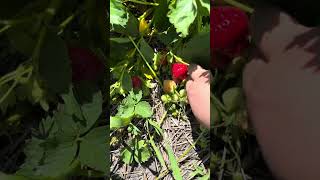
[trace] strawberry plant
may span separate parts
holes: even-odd
[[[0,54],[0,111],[1,127],[0,134],[2,142],[0,159],[3,163],[0,167],[4,178],[47,179],[58,179],[103,177],[107,175],[107,167],[108,163],[106,138],[107,134],[106,120],[102,116],[104,99],[102,91],[106,82],[104,74],[107,44],[107,9],[106,2],[101,1],[81,0],[64,1],[60,0],[33,0],[29,1],[11,0],[1,2],[0,11],[0,37],[1,41]]]
[[[141,171],[146,172],[146,176],[151,179],[169,177],[180,179],[190,177],[185,164],[190,162],[194,159],[208,155],[209,146],[203,147],[199,157],[194,155],[188,160],[182,160],[195,150],[191,147],[200,148],[199,143],[209,138],[208,131],[197,126],[191,128],[190,123],[196,123],[190,111],[185,86],[187,80],[189,63],[201,64],[205,68],[210,68],[210,63],[209,30],[210,0],[170,0],[140,1],[110,0],[110,44],[111,48],[110,57],[110,62],[111,83],[110,88],[111,110],[110,114],[111,158],[114,163],[111,166],[111,177],[119,177],[127,179],[133,179],[142,177],[134,175]],[[195,177],[205,176],[209,174],[207,160],[200,162],[202,169],[196,174],[189,174]],[[180,140],[170,138],[176,131],[172,129],[174,124],[183,129]],[[148,173],[148,168],[157,167],[155,171]],[[128,171],[126,167],[130,167],[132,173],[122,173]],[[181,141],[181,145],[173,146],[177,141]],[[185,146],[189,139],[193,144]],[[192,131],[197,139],[192,140]],[[184,126],[189,127],[191,131],[186,131]],[[176,148],[182,145],[182,149]]]

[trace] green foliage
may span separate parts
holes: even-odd
[[[181,33],[182,37],[186,37],[189,33],[189,28],[194,21],[197,15],[197,6],[196,1],[192,0],[177,0],[176,3],[177,4],[171,4],[170,7],[170,11],[168,16],[170,21],[175,27],[177,31],[177,32]]]
[[[210,1],[208,0],[176,0],[169,6],[170,10],[168,14],[169,19],[176,29],[177,32],[181,33],[181,37],[185,37],[190,34],[189,33],[189,29],[192,24],[196,19],[197,16],[201,17],[204,16],[209,16],[210,12]]]
[[[129,16],[125,8],[122,4],[121,0],[111,0],[110,3],[110,21],[111,25],[119,25],[123,27],[127,24]]]
[[[130,91],[127,97],[123,99],[121,105],[120,103],[117,109],[118,111],[115,116],[111,116],[110,119],[110,128],[113,129],[120,128],[129,125],[131,121],[134,117],[148,118],[152,116],[153,113],[151,107],[149,103],[145,101],[141,101],[142,97],[142,91],[139,91],[139,93],[135,94],[134,91]]]
[[[40,50],[39,59],[39,72],[49,90],[57,94],[66,92],[71,82],[71,71],[70,62],[66,46],[62,39],[58,37],[54,32],[48,31],[43,39],[43,43]]]
[[[185,45],[178,50],[177,55],[189,62],[196,63],[194,64],[199,64],[203,67],[207,69],[209,69],[211,60],[210,57],[210,32],[208,31],[204,31],[206,32],[201,32],[192,37]]]
[[[131,164],[135,159],[135,162],[140,163],[146,162],[151,156],[150,150],[145,140],[143,140],[137,141],[136,138],[132,144],[130,144],[130,147],[124,148],[121,153],[121,157],[124,163],[129,164]],[[129,148],[132,147],[133,147],[133,149]]]
[[[36,135],[30,139],[25,148],[25,153],[27,157],[25,162],[17,173],[19,175],[23,175],[29,177],[50,177],[54,178],[68,176],[74,169],[74,163],[79,161],[82,166],[91,168],[97,171],[105,172],[107,167],[106,148],[106,127],[104,126],[98,127],[91,130],[87,134],[83,132],[89,130],[98,119],[101,113],[101,108],[102,104],[101,99],[101,93],[99,92],[92,94],[93,100],[91,102],[83,104],[78,101],[73,92],[75,88],[69,88],[69,93],[62,96],[66,104],[60,104],[58,109],[51,118],[49,115],[47,118],[42,120]],[[92,147],[95,147],[93,155],[92,153]],[[76,154],[78,150],[80,154]],[[97,115],[92,115],[93,112]],[[83,116],[78,116],[80,114]]]

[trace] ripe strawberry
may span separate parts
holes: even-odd
[[[231,61],[231,59],[239,55],[244,49],[248,47],[249,22],[246,14],[238,8],[226,6],[215,7],[211,8],[210,21],[211,21],[210,28],[210,35],[211,37],[210,42],[211,50],[213,54],[214,59],[213,57],[212,61],[219,61],[214,54],[220,54],[229,57]]]
[[[188,66],[182,63],[174,63],[173,65],[172,63],[171,71],[173,80],[177,82],[181,81],[187,78]]]
[[[133,76],[131,77],[132,83],[132,85],[134,89],[141,89],[142,85],[142,82],[139,76]]]
[[[69,57],[71,61],[72,71],[72,81],[77,82],[85,80],[90,81],[97,80],[99,76],[103,73],[103,66],[102,62],[98,59],[98,57],[89,50],[85,48],[74,47],[70,47],[69,49],[68,47]]]

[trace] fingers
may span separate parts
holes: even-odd
[[[210,75],[210,71],[204,69],[200,66],[195,64],[190,64],[188,69],[189,79],[190,80],[194,80],[192,81],[199,80],[206,80],[210,79],[211,73]]]
[[[276,8],[267,5],[262,7],[257,7],[255,14],[253,16],[251,23],[251,31],[253,40],[256,45],[263,54],[272,61],[282,60],[275,57],[279,57],[288,50],[288,48],[300,45],[302,44],[294,41],[296,38],[313,29],[303,26],[297,22],[290,16],[286,13]]]
[[[258,73],[262,71],[261,70],[267,63],[263,61],[264,60],[258,58],[254,58],[246,65],[243,74],[243,87],[246,95],[247,94],[253,94],[255,90],[254,89],[254,85],[255,77],[256,79]]]
[[[189,79],[187,80],[186,87],[187,94],[190,106],[194,115],[199,122],[209,128],[210,126],[210,76],[211,76],[209,71],[204,69],[200,66],[198,65],[192,64],[190,65],[189,66]]]

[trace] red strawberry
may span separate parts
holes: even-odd
[[[187,78],[188,66],[182,63],[173,63],[171,69],[172,73],[172,77],[174,81],[178,82],[183,80]]]
[[[86,48],[71,47],[68,49],[69,53],[69,57],[71,61],[72,71],[72,81],[77,82],[85,80],[90,81],[97,80],[99,76],[103,73],[103,65],[96,55]]]
[[[140,76],[133,76],[131,77],[132,83],[132,85],[134,89],[141,89],[142,85],[142,82],[140,78],[138,77]]]
[[[231,59],[239,55],[248,45],[249,23],[247,15],[239,9],[234,7],[224,6],[215,7],[211,8],[210,20],[211,20],[210,34],[211,38],[210,41],[211,49],[214,58],[214,54],[219,53],[230,58]],[[215,57],[213,60],[213,61],[217,61]]]

